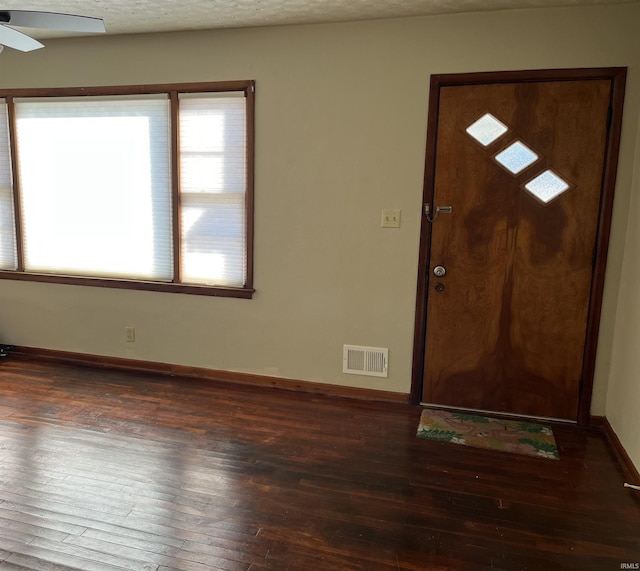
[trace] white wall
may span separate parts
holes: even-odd
[[[356,23],[150,35],[49,40],[45,49],[25,55],[7,49],[0,57],[0,87],[69,86],[256,79],[257,95],[255,299],[241,300],[19,282],[0,280],[0,340],[21,345],[173,363],[404,392],[409,392],[429,77],[433,73],[576,67],[629,66],[629,73],[620,164],[595,383],[593,413],[604,414],[631,185],[640,102],[640,60],[640,4],[603,7],[507,11]],[[341,348],[344,343],[390,347],[390,375],[387,380],[341,374]],[[402,229],[380,229],[381,208],[402,208]],[[136,344],[124,343],[124,325],[136,326]],[[609,395],[615,400],[615,385]]]
[[[640,144],[636,149],[635,173],[633,181],[625,248],[613,345],[612,362],[609,379],[606,407],[606,416],[638,470],[640,470],[640,352],[638,348],[640,344],[640,226],[638,222],[640,215]],[[638,130],[638,140],[640,140],[640,124]]]

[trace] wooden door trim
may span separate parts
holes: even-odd
[[[579,398],[577,422],[583,426],[589,423],[598,336],[612,213],[618,159],[627,68],[589,68],[472,73],[468,74],[437,74],[431,76],[423,190],[423,204],[433,204],[440,91],[442,87],[494,83],[566,81],[587,80],[610,80],[612,85],[610,102],[611,116],[606,145],[593,274],[589,304],[585,346]],[[423,211],[420,236],[419,260],[415,316],[411,396],[411,404],[419,404],[421,399],[425,361],[424,352],[426,337],[427,296],[429,275],[431,224],[427,221]]]
[[[611,102],[611,117],[604,166],[601,201],[594,267],[594,278],[592,283],[583,366],[582,381],[580,391],[578,415],[578,424],[589,425],[595,367],[597,346],[608,249],[620,144],[626,75],[626,68],[610,68],[612,85]]]
[[[416,405],[420,403],[422,392],[425,358],[427,301],[426,297],[428,286],[430,259],[431,226],[425,215],[424,206],[433,204],[436,158],[437,134],[437,122],[439,114],[439,110],[441,81],[446,79],[447,75],[432,75],[430,81],[429,103],[427,123],[427,132],[422,207],[416,302],[411,390],[410,395],[410,403]]]

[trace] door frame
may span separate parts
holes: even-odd
[[[614,195],[618,161],[627,67],[613,67],[609,68],[590,68],[470,73],[466,74],[436,74],[431,76],[429,99],[420,242],[415,317],[412,376],[410,402],[415,405],[420,404],[423,384],[427,322],[427,294],[429,290],[431,233],[432,227],[425,214],[425,205],[433,205],[436,161],[437,131],[439,112],[440,91],[442,87],[495,83],[534,82],[592,80],[610,80],[612,85],[609,118],[594,257],[593,276],[590,293],[584,354],[580,384],[577,423],[581,425],[589,425],[597,346]]]

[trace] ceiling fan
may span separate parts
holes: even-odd
[[[106,31],[104,21],[98,18],[77,15],[38,11],[8,10],[0,10],[0,52],[3,46],[26,52],[45,47],[42,43],[12,27],[21,27],[92,33],[102,33]]]

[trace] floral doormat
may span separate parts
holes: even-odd
[[[417,433],[417,437],[425,439],[516,453],[552,459],[559,459],[559,454],[551,427],[532,423],[492,418],[478,415],[430,409],[424,409],[422,413]]]

